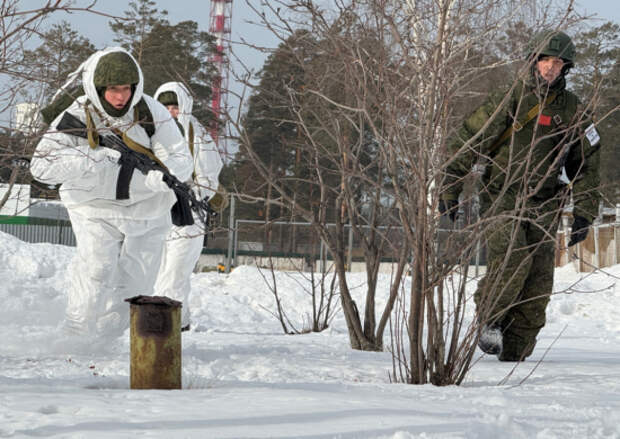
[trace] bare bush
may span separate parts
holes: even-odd
[[[256,130],[239,119],[239,141],[243,154],[271,195],[263,198],[310,222],[333,255],[340,288],[341,302],[353,349],[383,350],[383,334],[396,305],[396,314],[392,316],[393,379],[418,384],[430,382],[437,385],[461,383],[470,369],[478,338],[477,327],[495,318],[490,314],[502,292],[511,287],[504,280],[507,265],[522,255],[516,271],[537,264],[532,258],[538,248],[555,246],[555,226],[569,193],[562,189],[546,201],[547,213],[541,217],[535,202],[542,181],[556,181],[565,153],[581,136],[587,119],[570,121],[562,131],[552,133],[561,139],[547,157],[537,157],[536,145],[547,137],[533,139],[531,147],[519,152],[510,140],[510,168],[492,204],[484,204],[483,216],[465,214],[459,229],[442,232],[437,206],[443,194],[457,184],[463,187],[460,205],[465,206],[485,202],[489,187],[481,187],[480,176],[496,158],[487,149],[494,140],[485,134],[490,126],[498,123],[502,109],[533,69],[525,58],[525,44],[533,32],[543,28],[560,29],[575,25],[582,19],[574,14],[572,1],[559,10],[546,1],[473,0],[409,1],[402,3],[374,0],[343,0],[329,6],[313,2],[289,0],[271,4],[272,19],[263,21],[283,41],[273,56],[285,54],[288,76],[258,86],[254,96],[267,96]],[[485,298],[475,312],[468,286],[469,261],[475,249],[491,235],[507,227],[507,248],[503,262],[488,268]],[[345,226],[350,226],[363,245],[367,276],[367,289],[361,313],[347,283]],[[281,154],[295,154],[303,164],[297,168],[276,167],[259,148],[254,132],[266,126],[288,126],[291,133],[277,138]],[[448,149],[451,140],[460,138],[458,127],[464,116],[498,88],[506,91],[499,93],[486,123],[454,151]],[[386,303],[376,320],[376,281],[380,259],[388,254],[397,261]],[[515,239],[513,223],[538,230],[541,238],[522,247]],[[471,152],[472,159],[462,177],[447,179],[447,170],[459,155]],[[513,187],[518,187],[513,207],[501,204]],[[588,111],[596,110],[596,98],[583,102]],[[384,231],[401,230],[398,240]],[[406,266],[411,277],[404,290]],[[332,230],[326,226],[331,221],[337,225]]]

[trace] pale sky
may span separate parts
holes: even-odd
[[[582,0],[577,2],[578,8],[576,9],[583,12],[588,15],[592,14],[604,21],[613,21],[620,24],[620,0]]]
[[[260,71],[267,54],[234,43],[243,39],[259,46],[266,47],[275,47],[279,42],[276,37],[267,30],[248,22],[256,20],[256,14],[248,6],[246,0],[234,0],[232,26],[233,52],[242,60],[245,65],[255,71]],[[99,49],[113,44],[113,34],[108,26],[109,18],[87,13],[55,13],[51,21],[67,20],[77,30],[86,37]],[[168,20],[173,24],[186,20],[193,20],[197,22],[202,30],[208,31],[210,0],[154,0],[158,8],[168,10]],[[603,21],[611,20],[620,23],[620,0],[579,0],[577,4],[577,10],[583,13],[594,14]],[[109,14],[122,16],[127,7],[128,2],[123,0],[98,0],[97,4],[95,9]],[[19,8],[25,10],[34,9],[46,3],[46,0],[19,0]],[[247,0],[259,10],[265,10],[262,6],[267,0]],[[237,93],[241,92],[241,87],[231,78],[230,89]],[[89,5],[92,0],[75,0],[76,5],[81,6]],[[233,58],[232,67],[237,73],[242,70],[237,62]],[[568,3],[568,0],[558,0],[558,4]],[[233,104],[231,96],[229,105]]]
[[[246,0],[233,0],[232,41],[248,40],[264,47],[275,47],[279,41],[268,31],[260,27],[247,23],[256,19],[256,15],[247,5]],[[87,37],[99,48],[113,44],[113,35],[108,26],[109,19],[105,17],[83,13],[67,14],[59,13],[54,16],[54,20],[67,20],[82,34]],[[210,0],[154,0],[158,8],[167,10],[169,19],[173,24],[185,20],[195,20],[203,30],[208,30]],[[611,20],[620,23],[620,0],[579,0],[577,10],[587,14],[592,14],[604,21]],[[253,68],[260,69],[266,56],[257,51],[235,45],[234,50],[243,58],[245,63]],[[122,15],[128,7],[126,1],[118,0],[98,0],[96,10],[115,15]],[[46,3],[46,0],[20,0],[19,4],[21,9],[31,9]],[[248,0],[260,10],[265,10],[260,5],[269,0]],[[76,4],[84,6],[91,3],[91,0],[75,0]],[[559,0],[557,4],[568,3],[568,0]]]

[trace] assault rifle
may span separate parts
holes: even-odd
[[[210,219],[218,214],[210,207],[207,201],[198,199],[189,185],[181,181],[173,175],[157,160],[153,157],[136,151],[128,146],[119,134],[98,135],[100,146],[118,151],[121,155],[118,162],[121,166],[117,183],[116,194],[118,200],[129,199],[129,185],[134,169],[137,169],[146,175],[150,170],[157,170],[162,172],[164,181],[175,193],[177,200],[171,211],[173,223],[178,226],[190,225],[194,223],[191,210],[195,211],[205,226],[206,231],[209,227]],[[55,129],[66,134],[88,139],[87,127],[84,123],[69,112],[65,112]]]

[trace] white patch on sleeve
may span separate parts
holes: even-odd
[[[595,145],[600,141],[600,137],[593,123],[585,130],[585,134],[591,145]]]

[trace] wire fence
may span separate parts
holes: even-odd
[[[6,233],[13,235],[23,241],[31,243],[50,243],[71,246],[75,246],[76,242],[70,221],[53,219],[19,216],[0,216],[0,231]]]
[[[232,198],[228,218],[219,218],[214,231],[209,233],[203,254],[218,255],[219,261],[223,260],[227,271],[238,265],[250,263],[266,266],[275,263],[275,268],[302,270],[323,270],[332,257],[324,244],[310,223],[287,221],[270,221],[235,218],[235,198]],[[592,228],[585,241],[569,249],[565,247],[570,233],[568,217],[564,216],[557,235],[556,267],[572,263],[578,271],[586,272],[620,263],[620,207],[613,214],[602,215]],[[0,216],[0,231],[10,234],[26,242],[35,243],[44,242],[72,246],[77,245],[70,221],[61,218],[53,219],[22,216]],[[380,226],[375,231],[378,237],[378,244],[382,249],[382,262],[389,269],[397,261],[400,248],[405,239],[403,228],[394,226]],[[364,269],[364,247],[360,237],[349,225],[344,226],[345,251],[348,270],[359,271]],[[480,243],[475,248],[471,263],[477,268],[486,264],[486,248]],[[438,237],[440,241],[451,234],[450,230],[441,230]],[[336,226],[332,224],[327,226],[330,233],[336,233]],[[370,227],[362,228],[363,233],[370,233]]]

